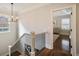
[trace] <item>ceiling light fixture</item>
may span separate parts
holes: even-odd
[[[15,18],[14,13],[14,3],[11,3],[11,22],[15,22],[19,19],[18,18],[17,16],[18,16],[17,14]]]
[[[11,3],[11,20],[13,23],[13,17],[14,19],[13,12],[13,3]]]

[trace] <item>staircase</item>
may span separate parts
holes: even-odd
[[[23,40],[25,36],[28,36],[24,39],[26,40],[27,38],[29,41],[30,37],[29,39],[29,34],[24,33],[21,37],[17,39],[14,43],[9,45],[8,48],[9,46],[9,54],[6,56],[20,56],[24,55],[22,56],[29,55],[25,53],[25,47],[23,45],[25,44],[22,42],[24,44],[21,44],[22,38]],[[21,45],[22,45],[22,46],[21,47]],[[29,52],[28,51],[28,53],[29,53]]]
[[[22,54],[18,51],[14,51],[16,52],[12,52],[11,55],[12,56],[20,56]],[[8,54],[7,56],[9,56]]]
[[[60,36],[54,43],[54,49],[50,49],[46,48],[45,47],[40,50],[35,49],[34,52],[35,50],[35,56],[71,56],[71,53],[68,51],[64,51],[66,50],[62,49],[61,43],[62,39],[64,36]],[[24,34],[18,39],[17,39],[15,43],[10,46],[9,47],[9,56],[23,56],[21,55],[26,56],[30,56],[30,52],[26,49],[28,48],[25,49],[24,47],[23,51],[21,51],[18,49],[17,48],[18,47],[17,44],[21,43],[19,41],[27,34]],[[13,53],[12,50],[13,50],[16,49]],[[27,37],[25,37],[29,39],[28,40],[31,38]],[[13,48],[14,46],[15,48]],[[27,36],[28,36],[29,35],[27,35]],[[68,39],[68,38],[67,37],[67,39]],[[24,45],[25,45],[25,44],[24,43]],[[21,46],[20,45],[20,47],[21,47]],[[8,56],[8,55],[7,54],[7,56]]]

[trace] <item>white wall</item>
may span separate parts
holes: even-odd
[[[27,30],[29,30],[29,32],[30,32],[34,31],[36,34],[44,32],[48,32],[47,35],[49,33],[48,37],[50,38],[46,39],[46,41],[50,41],[48,42],[52,45],[46,44],[47,49],[48,48],[53,48],[53,37],[52,39],[53,36],[52,31],[51,27],[52,29],[52,24],[50,12],[50,7],[48,7],[44,6],[46,7],[41,7],[34,10],[27,12],[23,12],[25,13],[21,14],[20,19],[22,23]]]
[[[20,37],[25,33],[31,34],[30,33],[26,28],[25,28],[20,20],[18,22],[18,28],[19,32],[18,30],[19,34],[19,38]]]
[[[27,12],[26,12],[22,14],[21,13],[21,18],[20,18],[23,25],[30,31],[35,31],[36,33],[40,33],[48,30],[48,29],[50,25],[50,13],[49,8],[43,7],[45,8],[40,8]],[[45,29],[42,29],[43,28]]]
[[[2,55],[8,53],[8,45],[13,43],[13,42],[15,42],[16,39],[16,23],[15,22],[12,22],[10,23],[10,32],[0,33],[0,55]],[[8,41],[10,41],[8,42]],[[10,43],[9,43],[10,42]]]

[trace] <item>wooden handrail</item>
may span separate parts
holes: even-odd
[[[11,46],[12,47],[23,37],[27,34],[25,32],[21,37],[16,40]]]
[[[16,44],[20,39],[26,35],[26,33],[24,33],[21,37],[16,40],[13,44],[8,46],[9,50],[9,56],[11,56],[11,49],[15,44],[16,46]]]

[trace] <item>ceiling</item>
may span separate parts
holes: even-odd
[[[33,9],[44,5],[48,5],[44,3],[14,3],[14,13],[20,13],[26,10],[27,11],[31,9]],[[11,8],[11,4],[9,3],[0,3],[0,13],[5,14],[10,14]]]
[[[16,15],[23,12],[24,11],[28,11],[33,9],[38,8],[45,5],[50,5],[50,3],[14,3],[14,16],[16,13]],[[9,3],[0,3],[0,14],[9,14],[10,16],[11,12],[10,13],[11,10],[11,4]],[[52,3],[52,5],[53,7],[61,5],[62,7],[62,5],[66,5],[68,4],[64,4]]]

